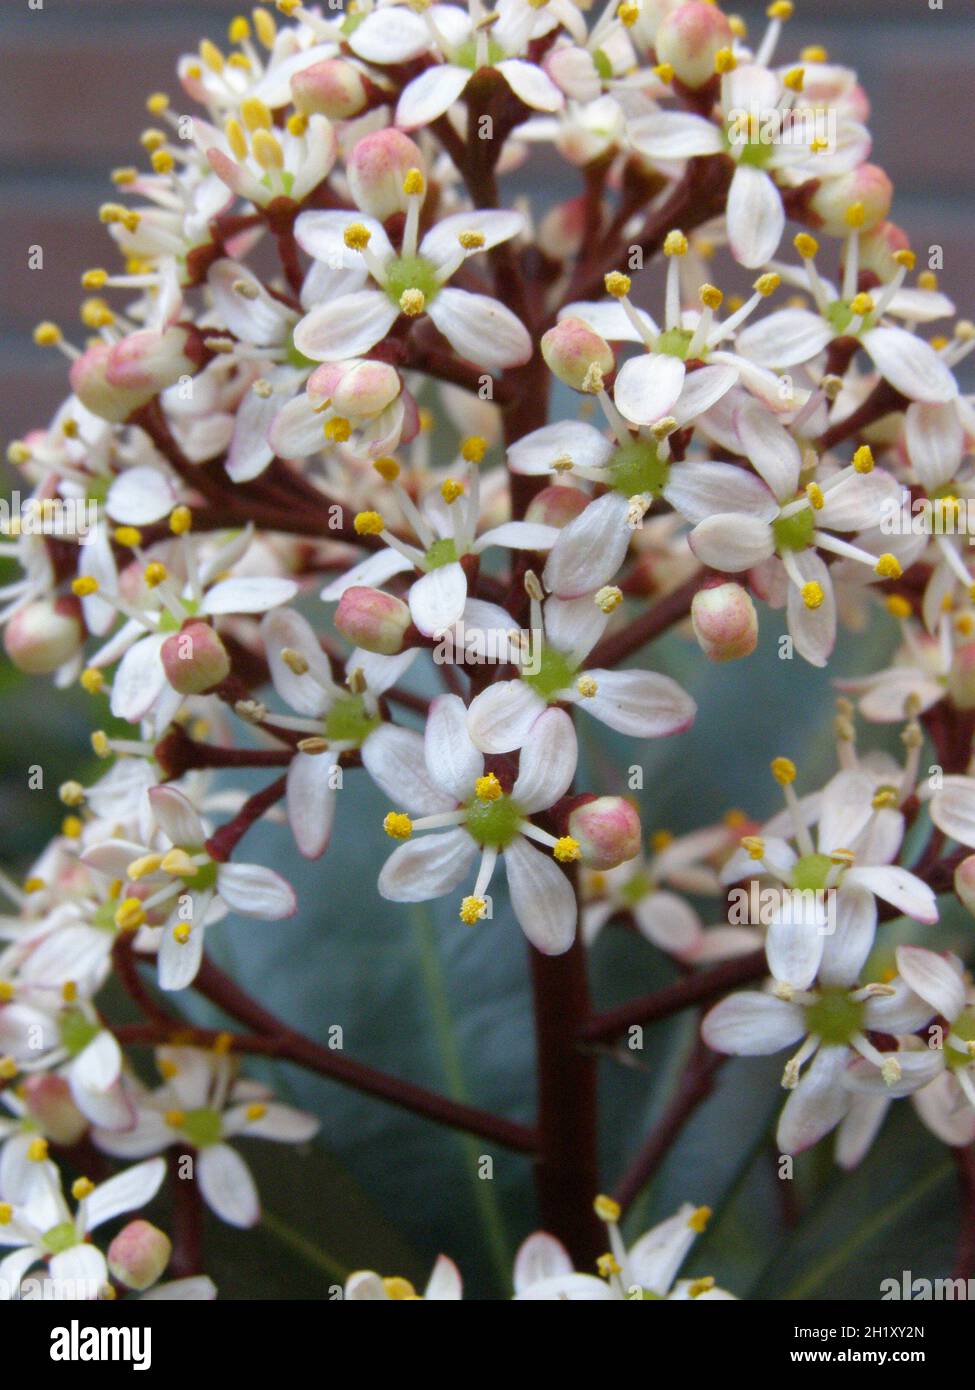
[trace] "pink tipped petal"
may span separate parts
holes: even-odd
[[[410,82],[403,90],[396,108],[395,125],[403,130],[412,131],[428,125],[444,114],[460,98],[473,75],[471,70],[450,64],[439,64],[428,68]]]
[[[726,212],[729,240],[734,258],[747,268],[754,269],[764,265],[776,254],[785,226],[785,216],[779,191],[769,176],[756,168],[739,163],[735,171],[729,192]]]
[[[526,815],[551,807],[568,789],[575,774],[577,758],[577,747],[575,731],[570,716],[563,710],[552,708],[541,714],[531,729],[531,737],[521,752],[518,775],[510,794]]]
[[[467,578],[459,562],[455,561],[434,569],[414,582],[409,593],[410,612],[417,629],[426,636],[439,637],[461,618],[467,598]]]
[[[786,368],[810,361],[822,351],[834,337],[834,330],[820,315],[805,309],[790,308],[777,311],[745,327],[738,336],[736,344],[738,351],[759,365],[774,368]]]
[[[522,365],[532,356],[532,340],[521,321],[500,302],[487,296],[448,287],[439,291],[428,307],[429,317],[459,355],[489,371]]]
[[[315,361],[335,361],[364,355],[387,334],[399,315],[399,308],[380,290],[364,289],[343,295],[319,305],[303,318],[294,330],[294,344],[301,353]]]
[[[641,738],[663,737],[682,732],[691,726],[696,713],[696,704],[677,682],[659,673],[636,670],[613,671],[594,669],[586,673],[597,682],[597,694],[582,700],[582,705],[592,716],[618,732]]]
[[[562,1243],[556,1238],[543,1231],[539,1231],[528,1237],[519,1248],[515,1258],[513,1274],[514,1293],[519,1294],[544,1280],[571,1274],[574,1268],[571,1258]]]
[[[794,1045],[804,1036],[806,1025],[803,1011],[798,1005],[790,1004],[771,995],[754,991],[745,991],[732,995],[719,1003],[706,1015],[701,1027],[702,1038],[714,1051],[741,1056],[769,1055]]]
[[[242,915],[269,920],[278,920],[293,916],[297,909],[297,902],[294,891],[289,883],[274,871],[261,865],[233,863],[225,863],[218,866],[217,887],[220,895],[231,909]]]
[[[188,798],[171,785],[161,785],[150,788],[148,795],[153,815],[157,825],[175,846],[186,847],[202,847],[206,836],[202,822]]]
[[[740,573],[759,565],[774,553],[774,538],[769,524],[756,517],[734,513],[725,513],[712,516],[696,525],[688,539],[691,550],[704,564],[727,573]]]
[[[447,894],[457,887],[469,873],[477,846],[466,830],[458,828],[442,833],[420,835],[397,848],[385,863],[378,880],[379,893],[386,899],[397,902],[422,902]]]
[[[627,500],[617,493],[608,493],[588,505],[583,512],[565,527],[549,555],[543,574],[545,585],[560,597],[568,599],[591,593],[614,577],[628,550],[632,534],[626,524]]]
[[[821,1047],[785,1104],[777,1129],[777,1142],[780,1152],[794,1154],[810,1147],[837,1125],[846,1113],[850,1099],[843,1085],[843,1075],[847,1064],[848,1048],[842,1047]]]
[[[92,1229],[124,1213],[144,1207],[156,1196],[165,1176],[165,1162],[157,1157],[127,1169],[97,1186],[86,1200],[87,1228]]]
[[[473,794],[475,781],[484,772],[484,758],[472,740],[468,718],[468,711],[459,696],[442,694],[431,703],[424,736],[426,765],[433,782],[456,802],[466,801]]]
[[[853,867],[845,877],[845,883],[865,888],[913,919],[926,924],[932,924],[938,920],[937,902],[932,890],[921,880],[907,870],[893,865],[875,867]]]
[[[895,327],[883,327],[870,330],[862,335],[861,342],[880,372],[893,386],[910,400],[931,403],[945,403],[958,396],[958,386],[952,373],[939,355],[927,342],[903,329]]]
[[[944,957],[924,948],[912,946],[902,946],[897,948],[896,956],[899,973],[908,986],[931,1006],[935,1012],[952,1023],[965,1007],[965,987],[961,974]]]
[[[627,420],[639,425],[649,425],[670,414],[681,394],[686,372],[683,362],[677,357],[661,353],[646,353],[628,360],[619,371],[614,390],[614,399],[617,407]]]
[[[319,857],[330,843],[335,813],[335,788],[331,783],[337,760],[326,753],[312,754],[297,752],[289,766],[286,785],[286,802],[288,821],[300,853],[310,860]]]
[[[522,680],[493,683],[473,699],[467,715],[467,726],[470,738],[477,747],[486,753],[499,753],[510,752],[525,745],[535,721],[545,708],[545,701]]]
[[[245,1162],[236,1151],[227,1144],[218,1143],[202,1149],[197,1158],[197,1179],[202,1197],[206,1204],[221,1220],[234,1227],[245,1229],[255,1226],[260,1219],[260,1203],[254,1180]]]
[[[574,890],[569,880],[553,857],[532,845],[521,835],[505,848],[503,855],[513,910],[527,938],[544,955],[559,955],[570,949],[575,936],[577,908]]]
[[[361,749],[363,764],[375,783],[395,804],[414,816],[426,816],[453,809],[458,799],[439,787],[428,772],[424,756],[424,738],[419,732],[384,723],[367,737]],[[466,713],[460,717],[466,721]]]
[[[669,480],[663,491],[664,499],[692,523],[699,523],[715,513],[750,513],[765,521],[770,521],[777,515],[779,507],[775,497],[760,479],[733,465],[717,462],[691,462],[672,469]]]

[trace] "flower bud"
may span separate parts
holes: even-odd
[[[111,1242],[107,1252],[108,1266],[113,1277],[129,1288],[141,1291],[149,1288],[159,1280],[168,1265],[172,1252],[172,1243],[165,1233],[145,1220],[137,1219],[128,1223]]]
[[[192,621],[166,639],[161,649],[161,658],[167,679],[174,690],[184,695],[201,694],[220,684],[230,674],[231,664],[227,651],[215,630],[205,621]]]
[[[910,250],[910,241],[905,231],[895,223],[888,221],[883,221],[874,229],[859,239],[859,265],[861,269],[873,271],[883,283],[894,277],[899,268],[894,258],[897,252]]]
[[[533,498],[525,514],[526,521],[562,528],[576,518],[588,505],[589,497],[579,489],[557,485],[553,485],[545,488]]]
[[[407,174],[411,169],[425,170],[425,162],[418,146],[405,134],[393,128],[387,128],[364,137],[357,142],[347,159],[347,175],[350,189],[357,205],[365,212],[384,222],[395,213],[405,211],[409,200],[402,187]]]
[[[364,586],[353,586],[345,591],[338,605],[334,618],[335,627],[351,642],[369,651],[385,655],[395,655],[403,650],[403,638],[412,621],[409,607],[401,599],[378,589]]]
[[[723,48],[731,47],[733,40],[732,30],[727,18],[716,6],[700,0],[689,0],[664,18],[657,32],[656,49],[658,63],[670,63],[678,79],[691,89],[701,87],[715,75],[715,56]]]
[[[144,390],[126,390],[110,383],[107,376],[108,364],[112,349],[110,344],[102,342],[94,344],[72,363],[69,375],[73,391],[85,407],[98,417],[114,423],[122,423],[136,410],[145,405],[152,395]]]
[[[810,207],[822,220],[822,228],[828,235],[845,236],[849,231],[848,211],[859,204],[863,213],[862,230],[869,231],[885,219],[890,209],[893,190],[891,182],[884,170],[874,164],[864,163],[847,173],[825,178],[810,198]]]
[[[954,658],[948,680],[948,693],[958,709],[965,710],[975,708],[975,643],[968,643],[955,649]]]
[[[344,120],[358,115],[365,107],[368,99],[367,88],[362,76],[352,64],[340,59],[331,58],[316,63],[294,75],[291,80],[291,89],[296,109],[304,115],[321,114],[332,120]]]
[[[402,383],[398,372],[393,366],[379,361],[364,359],[349,363],[325,363],[311,374],[307,387],[308,393],[313,402],[318,398],[330,401],[337,415],[356,419],[372,419],[393,402],[400,394]]]
[[[17,611],[7,624],[4,635],[4,647],[13,664],[20,670],[31,675],[50,674],[76,654],[82,645],[84,632],[78,604],[72,599],[42,599],[31,603]]]
[[[537,235],[538,245],[545,254],[557,260],[563,260],[578,254],[582,246],[586,227],[586,200],[583,195],[557,204],[544,217],[539,224]]]
[[[608,374],[614,370],[615,360],[609,344],[580,319],[567,316],[542,336],[541,343],[542,355],[550,370],[560,381],[578,391],[593,389],[595,376]]]
[[[966,857],[957,867],[954,874],[954,886],[956,894],[963,905],[971,914],[975,916],[975,853]]]
[[[694,596],[691,608],[691,616],[694,633],[700,647],[709,660],[716,662],[731,661],[748,655],[756,648],[758,632],[757,614],[751,597],[740,584],[729,582],[700,590]]]
[[[639,814],[631,802],[621,796],[602,796],[586,802],[573,810],[568,819],[568,833],[580,845],[582,862],[590,867],[603,870],[612,868],[635,857],[641,849],[641,828]]]
[[[188,355],[189,334],[186,328],[174,326],[162,331],[144,330],[128,335],[112,346],[107,360],[105,378],[110,386],[129,391],[142,391],[148,400],[158,392],[176,383],[181,376],[194,374],[199,364]]]
[[[78,1142],[88,1127],[88,1121],[75,1104],[68,1083],[64,1078],[53,1073],[31,1075],[25,1080],[23,1091],[23,1099],[31,1116],[36,1122],[45,1136],[58,1145],[70,1146]]]

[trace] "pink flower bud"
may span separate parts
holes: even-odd
[[[4,644],[7,654],[18,669],[32,675],[50,674],[76,654],[81,646],[84,636],[78,603],[69,599],[41,599],[27,605],[14,614],[5,628]]]
[[[347,160],[348,182],[355,202],[363,211],[384,222],[395,213],[405,211],[408,201],[402,185],[407,173],[412,169],[425,170],[425,162],[418,146],[405,134],[393,128],[387,128],[364,137],[356,143]]]
[[[104,342],[94,344],[72,363],[69,375],[72,389],[84,406],[94,414],[113,423],[122,423],[135,411],[147,403],[153,393],[142,390],[123,389],[110,383],[107,376],[108,365],[112,346]]]
[[[353,586],[345,591],[338,605],[334,619],[335,627],[351,642],[369,651],[385,655],[395,655],[403,650],[403,638],[412,621],[409,608],[401,599],[374,588],[363,586]]]
[[[295,106],[303,115],[322,114],[332,120],[344,120],[358,115],[365,107],[368,97],[366,85],[361,74],[351,63],[338,59],[326,59],[307,68],[291,77],[291,88]]]
[[[639,853],[641,845],[641,827],[639,815],[633,804],[621,796],[603,796],[584,803],[573,810],[568,819],[568,834],[579,843],[583,863],[595,869],[610,869],[633,858]]]
[[[975,916],[975,854],[966,857],[956,868],[954,876],[954,886],[956,894],[963,905],[971,914]]]
[[[548,212],[539,224],[537,239],[539,247],[548,255],[558,260],[563,260],[578,253],[582,245],[586,223],[586,200],[583,195],[558,204]]]
[[[910,249],[910,240],[902,228],[890,221],[883,221],[870,232],[859,239],[859,265],[861,269],[873,271],[881,281],[886,281],[893,277],[899,267],[893,256],[899,251]]]
[[[715,55],[723,48],[730,47],[733,41],[732,31],[727,18],[717,7],[702,0],[690,0],[665,17],[659,27],[656,40],[656,51],[658,62],[671,64],[676,75],[688,88],[699,88],[715,75]]]
[[[579,489],[557,485],[553,485],[545,488],[533,498],[525,514],[525,521],[563,528],[586,508],[589,500],[586,494]]]
[[[230,659],[220,637],[207,622],[192,621],[165,640],[161,650],[161,658],[167,679],[174,690],[184,695],[201,694],[220,684],[229,675],[231,667]]]
[[[174,326],[163,331],[145,330],[128,335],[112,346],[107,360],[105,376],[108,385],[128,391],[139,391],[147,393],[147,398],[177,382],[181,376],[194,374],[199,364],[188,355],[189,333],[185,328]]]
[[[68,1082],[64,1078],[52,1073],[33,1075],[24,1082],[23,1099],[29,1112],[47,1138],[60,1145],[70,1146],[78,1142],[88,1127],[88,1121],[74,1103]]]
[[[957,709],[966,710],[975,708],[975,643],[968,643],[956,649],[954,659],[948,679],[948,691]]]
[[[615,359],[609,344],[580,319],[567,316],[542,336],[541,343],[542,355],[550,370],[560,381],[578,391],[591,390],[600,383],[594,377],[609,375],[614,369]]]
[[[402,383],[398,372],[392,365],[374,360],[359,360],[352,363],[327,363],[316,369],[308,380],[307,391],[313,402],[317,399],[330,401],[337,414],[355,419],[372,419],[393,402],[400,394]]]
[[[111,1242],[107,1252],[108,1266],[113,1277],[129,1288],[141,1291],[150,1288],[161,1277],[169,1262],[172,1252],[172,1243],[165,1233],[145,1220],[137,1219],[128,1223]]]
[[[692,626],[699,645],[709,660],[719,662],[734,660],[749,655],[757,645],[758,627],[757,614],[751,598],[745,589],[737,583],[729,582],[700,590],[694,596],[691,608]]]
[[[890,209],[893,190],[892,183],[883,169],[870,163],[864,163],[847,173],[824,179],[810,199],[810,207],[822,220],[822,228],[828,235],[843,236],[849,232],[847,211],[856,204],[862,204],[864,216],[862,230],[869,231],[885,219]]]

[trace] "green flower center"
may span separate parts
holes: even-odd
[[[457,66],[467,68],[473,72],[478,69],[477,51],[478,47],[477,39],[472,37],[459,46],[453,53],[452,60]],[[488,42],[487,66],[494,66],[505,59],[506,55],[501,46],[494,39],[489,37]]]
[[[46,1249],[51,1255],[59,1254],[79,1243],[77,1232],[73,1222],[68,1221],[57,1225],[49,1229],[43,1236],[43,1242]]]
[[[608,56],[602,48],[598,48],[592,55],[594,65],[597,73],[602,80],[608,80],[612,78],[613,72],[612,64]]]
[[[848,1043],[855,1033],[862,1031],[864,1005],[852,999],[841,989],[823,991],[814,1003],[806,1007],[805,1014],[808,1031],[817,1036],[827,1045],[842,1045]]]
[[[522,678],[535,692],[548,702],[560,692],[571,686],[577,670],[563,653],[545,646],[540,654],[539,669],[533,674],[523,673]]]
[[[811,507],[804,507],[786,517],[781,517],[772,522],[773,535],[778,550],[799,551],[805,549],[811,544],[815,527],[815,518]]]
[[[428,304],[433,300],[441,287],[437,279],[434,265],[424,257],[417,255],[395,257],[388,262],[385,269],[387,279],[386,292],[391,300],[398,306],[405,290],[419,290]]]
[[[844,335],[855,316],[849,300],[836,300],[827,306],[824,316],[838,337]],[[876,316],[868,313],[863,319],[862,325],[858,331],[862,333],[876,325]]]
[[[62,1015],[60,1021],[60,1035],[62,1044],[71,1057],[76,1057],[84,1050],[100,1030],[98,1024],[88,1019],[80,1009],[67,1009]]]
[[[627,498],[642,494],[658,496],[667,482],[669,474],[669,463],[659,459],[656,446],[652,441],[633,440],[619,447],[609,460],[608,473],[614,489]]]
[[[514,801],[506,794],[492,801],[486,801],[475,798],[466,805],[466,825],[470,834],[480,845],[503,849],[517,836],[524,815]]]
[[[424,557],[423,566],[427,572],[457,561],[458,557],[455,540],[449,537],[435,540],[427,550]]]
[[[791,877],[793,887],[802,891],[820,891],[824,889],[830,870],[834,867],[830,858],[826,854],[812,853],[800,858],[793,867]]]
[[[222,1137],[222,1125],[220,1113],[208,1106],[185,1112],[180,1128],[190,1142],[195,1148],[204,1148],[219,1142]]]
[[[627,881],[620,891],[620,897],[626,905],[632,907],[653,891],[654,885],[651,879],[645,873],[639,872]]]
[[[975,1009],[966,1009],[959,1016],[951,1027],[951,1033],[966,1042],[975,1039]],[[946,1064],[953,1070],[971,1065],[973,1059],[968,1052],[957,1049],[947,1040],[944,1045],[944,1055]]]
[[[198,613],[199,607],[198,601],[190,598],[181,598],[179,601],[184,610],[184,617],[179,619],[165,607],[161,609],[159,616],[158,629],[160,633],[172,634],[178,632],[187,618],[194,617]]]
[[[361,695],[341,696],[329,711],[324,720],[324,734],[327,740],[347,742],[359,746],[364,740],[381,722],[379,718],[369,712]]]
[[[663,332],[658,336],[654,348],[655,352],[676,357],[682,360],[686,359],[689,346],[693,336],[690,330],[679,328],[672,328]]]
[[[204,864],[197,866],[196,874],[181,876],[187,885],[197,890],[208,891],[216,887],[218,871],[218,866],[216,862],[208,858]]]

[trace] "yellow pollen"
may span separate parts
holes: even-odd
[[[233,154],[237,160],[242,161],[248,157],[248,144],[243,128],[237,119],[230,117],[225,123],[224,132]]]
[[[120,526],[115,529],[113,539],[120,545],[129,548],[134,548],[142,545],[142,535],[138,528],[131,526]]]
[[[699,294],[702,304],[713,311],[719,310],[724,298],[723,293],[715,286],[709,283],[705,283],[700,289]]]
[[[850,303],[851,311],[858,316],[863,316],[870,313],[875,308],[873,298],[865,292],[861,292],[854,296]]]
[[[607,585],[599,589],[594,596],[594,601],[597,607],[605,614],[610,614],[621,604],[623,597],[622,592],[617,586]]]
[[[6,1055],[0,1058],[0,1080],[8,1081],[13,1079],[16,1075],[18,1071],[18,1064],[12,1056]]]
[[[460,245],[464,250],[471,251],[482,249],[486,243],[486,238],[483,233],[472,231],[464,231],[459,234],[458,239]]]
[[[276,33],[276,24],[272,15],[265,9],[259,7],[252,10],[252,17],[255,31],[260,42],[266,49],[271,49],[275,41]]]
[[[621,1273],[621,1267],[615,1258],[611,1253],[606,1253],[598,1258],[597,1262],[597,1270],[601,1277],[608,1279],[611,1275]]]
[[[351,437],[352,429],[350,421],[343,417],[334,417],[324,425],[324,435],[330,442],[339,443],[345,443]]]
[[[383,823],[384,832],[391,838],[405,840],[410,838],[413,828],[411,818],[404,813],[390,812],[385,817]]]
[[[6,1003],[13,999],[15,992],[14,986],[11,981],[4,980],[0,980],[0,1003]]]
[[[715,1284],[715,1279],[711,1276],[704,1276],[691,1282],[688,1286],[687,1292],[690,1298],[694,1299],[711,1290]]]
[[[447,479],[442,484],[440,490],[442,496],[445,502],[451,504],[464,494],[464,488],[462,484],[452,479]]]
[[[640,13],[639,5],[628,0],[624,0],[618,7],[616,13],[618,18],[625,27],[631,27],[637,23]]]
[[[384,1289],[389,1299],[395,1301],[411,1301],[420,1299],[410,1281],[401,1277],[383,1278]]]
[[[794,5],[792,0],[775,0],[766,8],[766,14],[769,18],[783,22],[789,20],[792,16],[794,12]]]
[[[663,246],[663,252],[665,256],[676,256],[680,257],[686,255],[688,250],[688,241],[683,232],[675,229],[667,233]]]
[[[419,169],[413,168],[407,171],[403,181],[403,193],[407,196],[421,196],[425,191],[425,181],[422,173]]]
[[[84,272],[81,278],[81,283],[83,288],[89,290],[98,290],[104,288],[109,277],[106,270],[98,268],[93,268]]]
[[[896,808],[898,801],[898,797],[897,790],[892,787],[885,787],[879,789],[873,796],[871,804],[874,809]]]
[[[911,250],[906,248],[900,250],[895,253],[893,259],[897,265],[910,271],[914,270],[917,258],[915,253]]]
[[[896,618],[901,619],[905,619],[910,617],[913,610],[911,604],[907,599],[900,595],[892,594],[885,599],[885,605],[889,613]]]
[[[784,757],[776,757],[770,765],[774,779],[781,785],[788,785],[795,781],[797,773],[796,764],[791,760]]]
[[[12,1221],[13,1215],[13,1208],[11,1204],[6,1202],[0,1202],[0,1226],[8,1225]]]
[[[581,858],[581,848],[578,841],[570,836],[563,836],[558,839],[553,847],[553,854],[556,860],[561,863],[575,862]]]
[[[488,448],[487,440],[481,436],[467,436],[461,443],[460,452],[463,459],[468,463],[480,464],[483,460]]]
[[[164,1117],[166,1124],[172,1128],[180,1128],[186,1120],[185,1112],[177,1109],[173,1109],[165,1112]]]
[[[294,649],[285,647],[280,650],[280,658],[290,671],[297,676],[306,675],[309,669],[309,664],[306,658],[299,652]]]
[[[252,145],[254,157],[257,163],[267,172],[283,170],[284,164],[284,156],[282,148],[276,136],[265,130],[259,129],[252,134]]]
[[[24,892],[28,894],[32,894],[42,890],[46,887],[45,879],[37,876],[32,876],[25,880],[23,887]]]
[[[153,115],[161,115],[170,107],[170,99],[165,93],[157,92],[150,95],[146,101],[146,109]]]
[[[598,693],[598,684],[592,676],[584,675],[578,679],[576,686],[578,692],[582,698],[592,698]]]
[[[159,866],[164,873],[177,877],[194,877],[200,869],[185,850],[180,848],[173,848],[164,855]]]
[[[806,495],[811,505],[814,510],[821,510],[825,504],[825,499],[822,490],[819,485],[814,482],[810,482],[805,489]]]
[[[111,746],[108,738],[104,731],[100,730],[96,730],[91,734],[90,739],[91,745],[96,755],[100,758],[106,758],[111,756]]]
[[[800,593],[806,609],[815,610],[822,606],[825,599],[825,593],[819,581],[810,581],[802,585]]]
[[[70,780],[63,783],[59,788],[58,794],[62,804],[71,807],[76,807],[82,804],[85,798],[85,790],[79,782]]]
[[[727,47],[723,47],[715,54],[714,65],[715,72],[721,75],[729,73],[737,68],[737,60],[732,50]]]
[[[248,1105],[246,1112],[246,1118],[251,1122],[255,1122],[263,1118],[267,1112],[267,1106],[261,1103],[255,1103]]]
[[[608,1223],[617,1223],[621,1216],[621,1208],[619,1203],[611,1197],[602,1194],[597,1196],[594,1202],[594,1211],[599,1219]]]
[[[160,1075],[166,1080],[171,1080],[179,1074],[179,1068],[175,1062],[168,1058],[159,1058],[157,1065]]]
[[[80,1177],[73,1182],[71,1190],[72,1196],[76,1201],[81,1201],[90,1196],[95,1191],[95,1184],[91,1180],[86,1177]]]
[[[706,1206],[701,1206],[696,1209],[688,1219],[688,1226],[698,1234],[703,1233],[706,1229],[712,1214],[712,1209]]]
[[[467,925],[473,925],[484,917],[487,904],[484,898],[472,896],[465,896],[462,901],[459,913],[460,920]]]
[[[874,458],[871,450],[869,446],[863,445],[856,450],[853,457],[852,464],[855,471],[860,474],[868,474],[874,469]]]
[[[78,992],[76,981],[67,981],[62,985],[61,992],[63,1002],[68,1003],[72,1003],[76,1001]]]
[[[220,73],[224,66],[224,58],[222,53],[212,41],[205,39],[199,45],[200,57],[204,64],[216,73]]]
[[[896,557],[889,552],[881,555],[878,559],[874,568],[875,574],[884,579],[899,579],[902,574],[902,568]]]
[[[172,935],[178,944],[185,945],[189,941],[191,934],[191,926],[187,923],[183,922],[176,925],[173,929]]]
[[[250,26],[246,18],[242,16],[238,16],[232,19],[228,27],[228,38],[231,43],[238,44],[245,42],[250,36],[251,31]]]
[[[384,457],[374,461],[372,466],[376,472],[384,481],[391,483],[397,479],[401,471],[399,463],[393,457]]]
[[[607,293],[615,298],[620,299],[629,295],[631,288],[631,278],[620,272],[615,271],[605,274],[604,283]]]
[[[665,849],[673,842],[674,836],[670,830],[664,829],[660,829],[652,834],[649,840],[650,849],[655,853],[659,853]]]
[[[935,272],[928,270],[920,272],[917,278],[917,284],[918,288],[930,291],[935,291],[938,287],[938,278]]]
[[[240,114],[246,128],[252,132],[262,129],[270,132],[273,126],[273,122],[270,110],[260,99],[252,96],[244,99],[240,107]]]
[[[30,1161],[35,1162],[45,1162],[48,1156],[48,1141],[41,1137],[37,1137],[30,1142],[27,1151],[27,1156]]]
[[[287,128],[290,134],[297,136],[302,136],[307,132],[309,124],[308,118],[303,113],[294,113],[287,118]]]
[[[779,287],[781,283],[781,278],[777,273],[769,272],[762,275],[754,282],[753,289],[763,297],[768,297],[774,293]]]
[[[666,85],[670,85],[673,81],[675,74],[674,67],[669,63],[665,62],[657,65],[653,68],[653,73]]]
[[[71,586],[72,593],[77,597],[81,598],[93,595],[98,592],[99,585],[97,580],[92,576],[81,576],[72,581]]]
[[[157,149],[151,154],[150,162],[154,172],[159,175],[164,175],[172,173],[175,167],[175,158],[169,150],[163,149]]]
[[[385,523],[381,515],[374,511],[364,511],[356,514],[353,525],[357,535],[378,535],[385,529]]]
[[[168,572],[165,566],[161,562],[153,561],[146,566],[143,576],[144,581],[148,587],[153,588],[157,587],[165,581],[168,576]]]
[[[51,321],[43,321],[36,326],[33,333],[33,339],[36,345],[44,347],[56,346],[63,341],[63,335],[60,328]]]
[[[372,232],[364,223],[354,222],[347,226],[343,234],[345,245],[351,249],[361,251],[367,246],[372,236]]]
[[[148,853],[130,862],[126,869],[126,877],[131,882],[136,882],[149,875],[158,872],[163,860],[163,855],[159,853]]]
[[[804,71],[802,67],[796,67],[787,72],[783,78],[783,85],[788,89],[797,92],[802,92],[804,84]]]
[[[192,514],[188,506],[180,505],[173,510],[169,518],[169,528],[172,534],[182,535],[190,531],[192,524]]]
[[[852,229],[859,229],[864,225],[866,218],[866,211],[863,202],[855,202],[846,209],[844,215],[845,224]]]
[[[765,846],[764,841],[761,837],[753,836],[745,836],[740,841],[741,847],[745,849],[751,859],[757,861],[763,858],[765,851]]]
[[[804,63],[824,63],[828,61],[828,51],[823,47],[819,45],[812,45],[802,49],[800,53],[800,57]]]
[[[503,796],[503,789],[500,782],[494,773],[489,773],[476,779],[475,786],[475,794],[478,800],[486,802],[494,802]]]
[[[806,259],[812,259],[817,253],[819,249],[819,242],[813,236],[808,233],[803,232],[796,235],[793,243],[800,256]]]
[[[425,311],[426,298],[423,292],[417,288],[408,288],[402,292],[399,301],[399,307],[404,314],[409,317],[417,317]]]
[[[134,931],[146,922],[146,915],[141,901],[134,897],[128,897],[121,902],[114,915],[115,924],[123,931]]]
[[[70,839],[76,839],[80,837],[83,829],[82,821],[76,816],[68,816],[62,821],[61,828],[61,833],[66,837]]]

